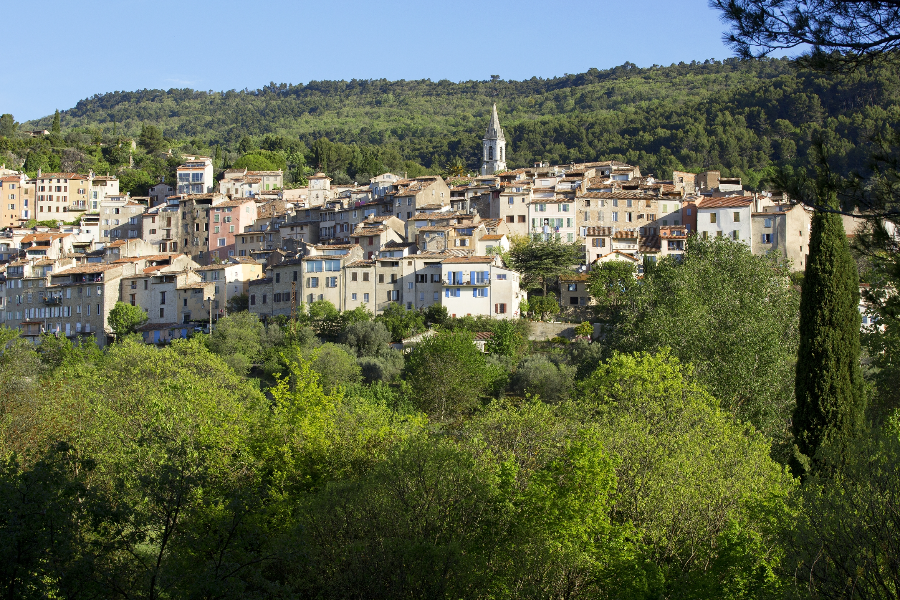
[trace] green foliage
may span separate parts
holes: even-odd
[[[850,446],[842,457],[843,468],[835,474],[813,473],[805,480],[801,495],[796,501],[797,525],[788,532],[791,559],[798,566],[796,581],[799,591],[812,597],[833,598],[845,597],[872,598],[886,598],[896,594],[899,582],[896,558],[900,550],[896,533],[900,527],[900,514],[894,509],[900,501],[900,480],[896,476],[896,466],[900,457],[900,437],[896,418],[881,429],[873,430]]]
[[[840,460],[840,456],[846,453],[862,430],[865,407],[864,386],[859,362],[860,340],[859,289],[857,267],[850,253],[844,229],[839,215],[818,210],[813,217],[808,256],[800,305],[800,340],[796,370],[796,407],[792,416],[797,456],[792,466],[798,474],[826,461],[816,453],[826,446],[831,460]]]
[[[631,304],[614,336],[616,348],[627,351],[656,350],[669,347],[675,356],[694,365],[701,383],[728,409],[740,419],[749,422],[784,445],[789,435],[786,429],[793,406],[794,363],[798,344],[798,294],[788,281],[786,268],[772,256],[753,256],[746,245],[726,238],[689,239],[683,261],[665,259],[633,289]],[[787,453],[787,445],[780,451]]]
[[[449,318],[449,313],[447,307],[436,303],[427,307],[424,311],[424,315],[426,324],[430,325],[434,324],[439,325],[443,325]]]
[[[357,364],[356,357],[343,347],[332,343],[326,343],[312,351],[309,360],[311,368],[318,373],[320,385],[327,394],[335,391],[341,386],[351,385],[361,381],[361,367]]]
[[[65,113],[68,128],[94,131],[101,136],[138,135],[144,123],[154,123],[171,139],[196,140],[207,145],[206,153],[219,143],[235,153],[244,137],[253,141],[240,150],[241,155],[256,148],[304,154],[305,164],[358,181],[388,170],[413,176],[425,168],[438,172],[459,157],[469,172],[480,167],[480,140],[496,99],[510,148],[510,166],[526,166],[542,160],[557,164],[598,159],[597,148],[603,148],[604,158],[624,160],[665,180],[673,169],[721,169],[724,175],[742,177],[744,184],[756,189],[775,165],[804,163],[813,137],[822,132],[835,136],[848,170],[865,166],[869,133],[895,121],[897,82],[890,67],[876,64],[852,75],[832,74],[828,77],[812,71],[792,69],[788,59],[749,61],[730,59],[637,68],[633,63],[555,78],[520,81],[313,81],[304,85],[270,84],[259,90],[211,92],[182,89],[115,92],[86,99]],[[51,116],[27,124],[28,128],[50,127]]]
[[[231,167],[235,169],[245,169],[255,171],[273,171],[281,169],[283,170],[286,166],[283,159],[280,161],[274,161],[268,156],[258,153],[251,153],[244,155],[235,161]]]
[[[140,307],[121,302],[117,302],[108,315],[107,322],[112,329],[117,339],[121,339],[135,331],[140,326],[148,320],[146,312]]]
[[[12,114],[7,113],[0,115],[0,137],[10,138],[15,136],[18,126],[14,119]]]
[[[414,310],[407,310],[402,304],[396,303],[391,303],[383,310],[382,314],[376,316],[375,321],[381,323],[387,328],[390,333],[392,341],[398,342],[425,329],[425,317],[422,312]]]
[[[51,133],[59,134],[61,130],[60,123],[60,115],[59,110],[56,110],[53,119],[51,127]]]
[[[416,346],[408,357],[403,375],[410,387],[412,396],[418,407],[439,421],[456,418],[469,412],[479,405],[480,397],[489,385],[491,374],[485,363],[484,355],[474,345],[472,335],[466,332],[443,332],[426,338]]]
[[[524,321],[502,319],[493,321],[492,326],[486,329],[493,335],[485,343],[485,351],[491,354],[501,355],[514,359],[521,357],[528,350],[528,324]]]
[[[509,266],[522,274],[522,288],[527,288],[535,286],[541,286],[546,296],[548,286],[554,282],[558,277],[569,272],[571,267],[583,262],[584,255],[581,244],[577,242],[570,243],[559,241],[554,238],[544,241],[529,238],[525,240],[515,240],[508,253]]]
[[[590,272],[588,278],[587,289],[596,302],[595,308],[600,318],[607,323],[615,323],[619,321],[626,304],[629,300],[633,290],[637,285],[635,265],[631,261],[617,260],[611,260],[594,267]]]
[[[350,324],[344,329],[341,335],[341,342],[353,349],[358,357],[378,357],[387,354],[390,350],[391,334],[381,321],[359,321]]]
[[[562,401],[568,398],[575,384],[576,368],[567,364],[561,360],[554,360],[543,355],[537,354],[525,357],[518,365],[511,381],[511,388],[517,393],[522,395],[527,394],[535,395],[548,402],[554,403]]]
[[[618,518],[633,525],[633,535],[641,549],[641,576],[649,596],[694,598],[759,597],[777,593],[782,584],[776,575],[784,556],[782,550],[773,550],[780,532],[789,524],[785,498],[793,488],[793,478],[769,457],[769,442],[750,427],[734,421],[692,375],[689,367],[666,351],[657,354],[615,355],[580,385],[580,399],[571,405],[572,412],[595,426],[607,452],[621,457],[617,472],[620,498],[616,506]]]
[[[580,337],[589,338],[593,335],[594,327],[590,322],[585,321],[576,326],[575,330],[576,336]]]
[[[548,317],[560,313],[560,308],[559,303],[554,293],[551,292],[543,296],[532,296],[529,300],[529,309],[543,321]]]
[[[207,339],[207,344],[210,350],[220,356],[238,375],[243,375],[262,358],[265,327],[256,314],[245,312],[238,312],[226,316],[218,320],[212,332]]]
[[[358,360],[362,376],[367,383],[381,382],[390,382],[396,379],[401,373],[405,363],[404,356],[400,351],[394,350],[390,350],[377,356],[363,357]]]
[[[140,133],[137,142],[148,154],[158,154],[166,150],[166,143],[161,130],[155,125],[145,123],[142,124]]]
[[[226,306],[227,313],[241,312],[249,310],[249,298],[248,294],[243,293],[241,294],[235,295],[228,299]]]

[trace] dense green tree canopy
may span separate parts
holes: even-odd
[[[794,366],[798,344],[798,293],[789,283],[787,266],[780,265],[774,256],[754,256],[745,244],[724,238],[704,240],[695,237],[689,241],[683,260],[663,259],[632,291],[632,299],[616,335],[616,347],[631,351],[671,348],[675,356],[694,365],[703,384],[726,408],[769,434],[786,440],[788,422],[793,406]]]
[[[121,302],[116,302],[107,319],[109,325],[118,339],[122,338],[129,334],[134,332],[136,328],[146,322],[148,318],[146,313],[141,307]]]

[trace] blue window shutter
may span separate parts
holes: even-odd
[[[448,298],[450,297],[450,290],[451,289],[447,288],[445,290],[445,297]]]
[[[473,297],[478,297],[478,288],[473,288]]]
[[[460,271],[458,272],[457,273],[457,284],[462,284],[463,282],[463,273],[464,272]]]

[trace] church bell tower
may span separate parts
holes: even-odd
[[[481,170],[481,175],[490,175],[496,172],[501,172],[507,170],[505,157],[506,142],[504,134],[499,122],[496,106],[494,103],[491,118],[483,142],[483,162]]]

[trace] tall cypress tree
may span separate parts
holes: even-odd
[[[61,129],[60,124],[60,114],[57,108],[54,116],[52,124],[51,133],[60,133]]]
[[[860,363],[860,315],[858,310],[859,292],[857,267],[851,255],[840,215],[818,209],[813,217],[809,251],[800,302],[800,340],[795,384],[796,404],[793,419],[793,425],[796,448],[802,456],[796,456],[793,469],[796,475],[821,465],[824,460],[840,460],[862,427],[865,399]],[[837,207],[836,194],[830,192],[825,206]],[[816,453],[827,447],[827,456]]]

